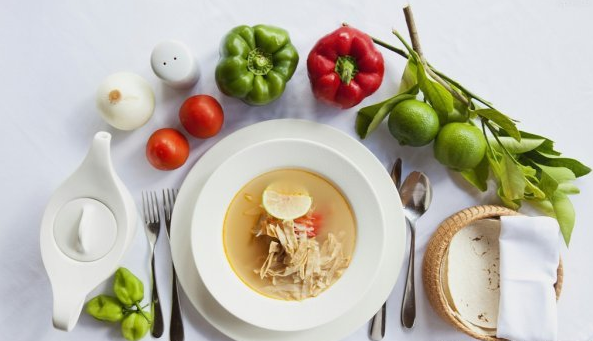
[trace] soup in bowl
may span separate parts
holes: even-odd
[[[251,145],[232,156],[215,170],[200,193],[194,211],[191,227],[192,253],[202,280],[214,298],[229,312],[248,323],[271,330],[292,331],[311,328],[331,321],[353,308],[369,289],[383,260],[385,245],[383,216],[373,188],[358,168],[343,155],[328,147],[308,140],[292,139],[278,139]]]
[[[228,261],[239,278],[258,293],[273,298],[287,300],[301,300],[317,296],[336,282],[347,268],[354,251],[356,232],[355,219],[349,204],[338,188],[320,175],[304,170],[291,168],[274,170],[258,176],[250,181],[236,194],[228,208],[224,222],[223,233],[223,243]]]

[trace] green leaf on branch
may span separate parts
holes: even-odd
[[[524,199],[525,188],[528,184],[522,169],[505,153],[500,153],[494,150],[487,150],[487,157],[493,173],[498,182],[499,187],[497,192],[504,204],[512,208],[517,209],[520,205],[520,200]]]
[[[563,167],[552,167],[546,166],[539,164],[535,164],[541,170],[541,174],[540,187],[547,196],[551,198],[558,189],[561,184],[568,182],[572,182],[576,178],[574,174],[570,169]]]
[[[525,190],[526,182],[525,177],[522,171],[514,161],[506,154],[502,154],[501,163],[501,168],[503,175],[501,178],[501,186],[504,192],[506,197],[512,200],[523,199]]]
[[[545,199],[546,197],[545,193],[536,185],[537,182],[534,183],[534,181],[526,178],[525,197],[526,199],[541,200]]]
[[[551,167],[562,167],[570,169],[576,177],[580,177],[585,175],[591,172],[591,168],[574,159],[562,157],[553,153],[547,153],[536,149],[536,150],[528,155],[531,159],[537,163]]]
[[[526,182],[524,194],[526,199],[535,199],[542,200],[546,198],[546,195],[538,186],[540,182],[537,176],[537,171],[532,167],[527,165],[519,164],[518,166],[523,173]]]
[[[418,84],[417,75],[417,66],[416,62],[413,57],[410,57],[403,72],[398,93],[398,94],[405,93],[410,93],[409,91],[413,88]],[[417,87],[414,89],[417,91]]]
[[[530,151],[535,149],[541,145],[545,140],[543,139],[523,138],[519,141],[511,137],[507,136],[499,136],[498,139],[506,150],[512,154],[522,154]],[[489,136],[489,141],[493,148],[500,152],[503,151],[501,147],[495,138]]]
[[[548,138],[535,134],[527,132],[521,131],[520,130],[520,134],[522,138],[539,139],[543,139],[544,141],[541,145],[536,148],[536,150],[551,154],[558,155],[562,154],[561,153],[554,150],[554,141],[553,141]]]
[[[572,231],[574,227],[575,221],[575,211],[573,206],[570,200],[566,194],[561,192],[562,191],[557,191],[551,198],[551,202],[554,210],[555,216],[559,224],[562,235],[567,246],[568,246],[571,238]]]
[[[473,93],[458,82],[437,70],[418,54],[396,30],[392,31],[406,48],[408,61],[399,88],[400,95],[375,105],[360,110],[356,122],[356,131],[363,138],[375,129],[395,106],[402,95],[416,95],[420,90],[423,94],[424,98],[437,112],[441,124],[448,122],[465,122],[480,118],[488,146],[485,158],[474,169],[462,171],[461,175],[470,183],[481,191],[487,190],[487,182],[490,172],[497,183],[497,193],[503,203],[510,208],[517,209],[521,206],[522,201],[526,200],[546,214],[557,219],[566,244],[568,245],[575,222],[574,208],[567,195],[578,194],[579,190],[572,180],[590,173],[592,169],[577,160],[561,156],[561,152],[554,150],[554,141],[542,136],[518,130],[517,121],[499,111],[490,103]]]
[[[559,183],[557,191],[559,191],[565,194],[570,195],[578,194],[580,193],[580,189],[577,186],[570,182],[565,182],[560,184]]]
[[[484,157],[480,163],[473,169],[465,170],[460,172],[463,177],[470,183],[483,192],[487,190],[487,181],[489,174],[489,165],[488,158]]]
[[[414,99],[416,96],[408,92],[413,92],[415,86],[406,93],[402,93],[382,102],[366,107],[360,109],[356,118],[355,129],[360,138],[363,139],[367,137],[372,131],[374,131],[385,118],[397,104],[405,100]]]
[[[560,152],[554,150],[554,142],[548,138],[538,135],[522,131],[519,131],[523,139],[527,139],[544,140],[537,148],[528,152],[526,156],[535,162],[544,165],[554,167],[565,167],[571,170],[577,178],[585,175],[591,172],[591,168],[583,164],[579,161],[575,159],[564,157],[562,157]]]
[[[471,112],[477,115],[493,122],[501,128],[508,133],[508,135],[514,138],[515,140],[520,141],[521,137],[520,133],[515,124],[510,118],[497,110],[493,109],[478,109]]]
[[[567,195],[579,190],[571,182],[576,178],[575,174],[569,169],[565,167],[552,167],[536,164],[541,171],[541,178],[540,187],[550,200],[554,211],[555,216],[558,221],[562,233],[567,246],[569,243],[571,234],[574,226],[575,216],[574,208]]]
[[[413,50],[410,46],[397,31],[392,31],[404,45],[410,54],[409,60],[415,63],[417,70],[417,81],[420,89],[426,98],[437,113],[441,124],[445,124],[449,113],[453,110],[453,97],[451,93],[440,84],[432,80],[428,75],[422,60],[416,51]]]
[[[514,210],[518,210],[521,206],[521,202],[520,199],[518,199],[512,200],[505,196],[504,192],[502,188],[503,187],[499,187],[497,191],[497,194],[503,203],[503,205],[510,208]]]
[[[422,63],[417,63],[417,75],[419,88],[428,101],[438,114],[441,125],[443,125],[447,122],[448,116],[454,109],[452,94],[442,85],[429,78]]]
[[[447,119],[447,123],[456,122],[467,122],[470,118],[468,105],[458,100],[454,97],[453,100],[453,109],[448,115]]]
[[[553,206],[550,200],[548,199],[539,200],[533,199],[527,199],[528,201],[532,206],[540,211],[546,215],[551,217],[556,218],[556,217]]]

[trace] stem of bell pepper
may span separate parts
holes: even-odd
[[[357,68],[356,61],[353,57],[346,55],[338,57],[335,67],[335,72],[339,75],[342,82],[347,85],[349,84],[357,72]]]
[[[256,48],[249,52],[247,59],[248,64],[247,66],[248,70],[257,75],[264,75],[268,73],[273,67],[271,56],[258,48]]]
[[[137,312],[141,314],[146,320],[149,324],[152,324],[152,320],[147,317],[142,309],[139,304],[139,300],[138,302],[135,302],[134,304],[137,309]]]

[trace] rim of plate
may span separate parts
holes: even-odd
[[[385,225],[377,196],[368,180],[358,167],[336,150],[310,140],[288,138],[269,140],[247,146],[227,159],[210,175],[198,197],[193,216],[190,231],[192,252],[199,274],[210,293],[224,308],[237,317],[253,325],[270,330],[289,331],[309,329],[332,321],[351,309],[366,294],[378,273],[378,267],[385,253]],[[224,250],[223,239],[223,225],[228,207],[235,196],[245,184],[260,175],[276,169],[303,169],[320,175],[335,185],[348,201],[356,219],[356,244],[350,265],[335,283],[317,296],[300,301],[290,301],[274,299],[258,293],[244,283],[231,267]]]
[[[338,129],[327,125],[307,120],[286,118],[263,121],[239,129],[221,140],[204,153],[191,169],[183,182],[176,202],[171,231],[172,258],[176,268],[180,285],[193,306],[202,317],[223,334],[235,340],[246,341],[308,341],[318,339],[334,341],[344,338],[362,326],[378,310],[389,295],[395,284],[403,262],[406,236],[405,220],[400,198],[394,186],[386,186],[393,181],[379,160],[362,143]],[[311,329],[293,332],[282,332],[263,329],[249,324],[237,318],[224,309],[209,293],[199,275],[191,253],[189,235],[191,218],[197,197],[209,175],[229,156],[240,150],[241,146],[281,137],[307,138],[322,142],[331,147],[344,152],[366,172],[372,176],[372,182],[381,200],[382,205],[389,201],[388,210],[384,210],[384,217],[389,226],[386,232],[386,239],[394,244],[386,251],[388,255],[380,266],[384,273],[376,278],[371,291],[350,311],[331,322]]]

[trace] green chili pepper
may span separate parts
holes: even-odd
[[[262,25],[251,27],[243,25],[234,28],[223,38],[220,51],[221,58],[216,68],[215,77],[219,89],[226,95],[238,98],[251,105],[265,105],[275,100],[281,96],[287,83],[294,73],[299,59],[297,50],[291,43],[288,33],[283,29],[277,27]]]
[[[116,272],[114,278],[114,282],[113,289],[116,295],[119,300],[124,306],[129,307],[142,300],[144,296],[144,290],[143,283],[135,276],[131,272],[125,268],[120,268]]]
[[[99,295],[87,302],[86,307],[86,312],[95,318],[99,320],[111,322],[115,322],[123,320],[123,307],[119,301],[114,297],[106,295]]]
[[[150,324],[152,323],[152,318],[149,312],[143,311],[141,312],[135,312],[131,313],[124,318],[121,325],[121,330],[124,337],[128,340],[138,340],[144,337],[150,328]]]

